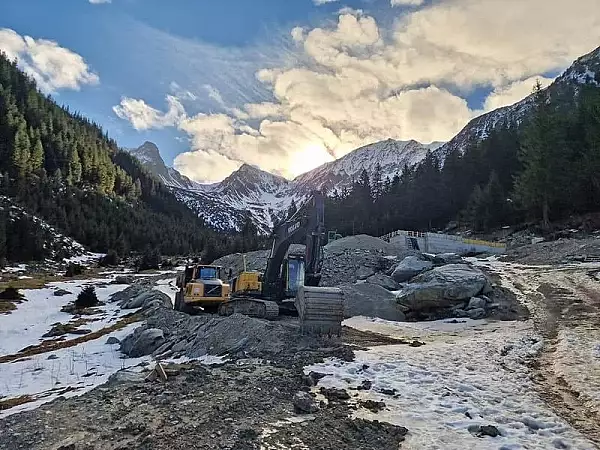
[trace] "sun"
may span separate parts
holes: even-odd
[[[328,153],[323,145],[319,143],[317,144],[313,143],[308,145],[301,150],[293,154],[290,160],[290,166],[288,169],[292,176],[295,177],[312,170],[326,163],[334,160],[334,158]]]

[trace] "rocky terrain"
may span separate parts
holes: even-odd
[[[557,320],[558,310],[548,316],[545,302],[564,297],[547,276],[535,295],[524,285],[534,279],[520,266],[496,262],[496,258],[464,259],[456,255],[431,255],[409,252],[367,235],[337,240],[325,248],[324,284],[340,286],[345,294],[347,322],[340,337],[314,337],[301,335],[296,317],[284,317],[272,322],[236,315],[224,318],[209,314],[186,315],[172,310],[172,293],[165,283],[172,274],[144,277],[118,276],[113,282],[131,284],[109,296],[107,304],[134,313],[137,321],[127,333],[105,339],[133,363],[110,377],[107,383],[79,397],[60,396],[51,403],[0,419],[0,449],[48,449],[59,450],[207,448],[252,449],[311,448],[373,449],[422,448],[473,448],[490,448],[530,442],[530,448],[541,449],[553,442],[560,448],[586,448],[582,436],[595,440],[591,419],[569,412],[558,399],[566,392],[555,377],[567,368],[550,364],[544,338],[556,341],[551,351],[562,358],[570,348],[547,320]],[[597,406],[592,393],[595,381],[582,386],[573,373],[568,385],[580,392],[580,400],[568,396],[569,405],[577,409],[585,401],[591,415]],[[248,268],[260,270],[266,265],[267,252],[255,252],[245,255]],[[216,261],[225,267],[243,271],[243,255],[231,255]],[[597,282],[591,276],[573,279],[573,288],[583,295]],[[507,405],[495,403],[496,415],[486,414],[498,394],[494,389],[507,389]],[[594,307],[586,301],[571,315],[585,321]],[[424,394],[438,405],[435,412],[418,409]],[[470,393],[486,379],[486,395]],[[556,271],[554,275],[569,283],[571,272]],[[453,433],[458,433],[454,445],[442,446]],[[535,419],[517,416],[530,408]],[[534,399],[538,388],[548,406]],[[574,359],[574,363],[594,364],[582,359]],[[454,401],[459,406],[442,413]],[[544,365],[534,370],[539,357]],[[580,326],[568,332],[585,332]],[[447,428],[448,420],[460,425]],[[533,278],[542,274],[531,268]],[[502,373],[498,387],[495,373]],[[523,286],[510,283],[518,278]],[[302,252],[301,245],[290,251]]]
[[[457,255],[428,255],[402,248],[370,236],[360,235],[337,240],[325,246],[321,285],[341,288],[344,293],[346,318],[361,315],[381,318],[388,320],[434,320],[448,318],[463,318],[480,319],[488,317],[504,320],[526,317],[527,312],[510,293],[498,286],[493,286],[485,274]],[[243,270],[244,255],[238,254],[217,259],[214,263],[223,266],[226,271],[231,268],[234,277]],[[245,257],[247,270],[265,270],[269,251],[247,253]],[[292,246],[290,253],[303,253],[303,246]]]

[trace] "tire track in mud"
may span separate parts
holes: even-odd
[[[556,362],[560,331],[575,327],[582,330],[593,330],[600,321],[600,283],[587,275],[584,269],[570,268],[566,270],[557,268],[545,268],[532,266],[515,268],[508,265],[504,267],[494,267],[495,272],[503,281],[507,281],[522,294],[533,307],[531,311],[536,330],[544,337],[544,348],[533,368],[533,380],[540,396],[557,414],[598,446],[600,446],[600,413],[588,407],[582,397],[556,369]],[[530,288],[537,285],[535,290]]]

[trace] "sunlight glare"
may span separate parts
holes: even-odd
[[[289,171],[293,177],[295,177],[314,169],[326,163],[335,160],[326,150],[322,144],[314,144],[314,143],[307,146],[302,150],[297,152],[291,157]]]

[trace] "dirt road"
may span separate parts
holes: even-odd
[[[534,378],[541,397],[552,407],[555,412],[595,443],[600,446],[600,366],[600,281],[598,277],[600,267],[598,263],[543,266],[533,266],[493,261],[481,262],[478,263],[518,295],[521,301],[529,307],[537,330],[544,338],[544,349],[534,368]]]

